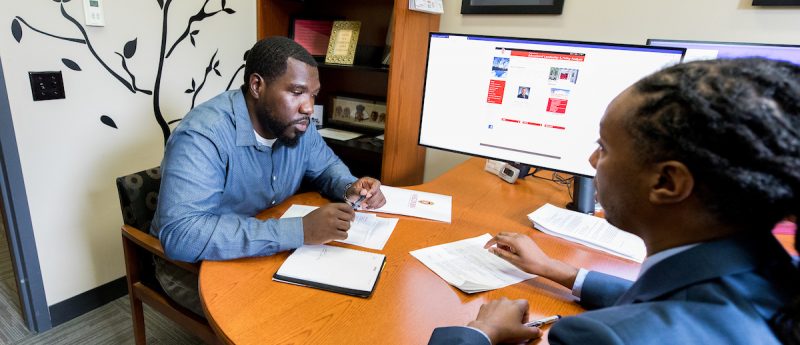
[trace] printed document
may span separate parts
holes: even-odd
[[[386,204],[382,207],[370,211],[404,215],[435,220],[449,223],[451,222],[452,196],[386,186],[382,185],[380,188],[386,199]]]
[[[536,277],[521,270],[483,248],[486,243],[493,237],[489,234],[485,234],[477,237],[412,251],[411,254],[448,283],[467,293],[473,293],[497,289]]]
[[[378,250],[382,250],[392,233],[399,219],[395,218],[382,218],[370,213],[356,212],[355,217],[348,232],[348,238],[344,240],[337,240],[337,242],[345,243]],[[293,204],[280,218],[302,217],[318,208],[314,206],[302,205]]]
[[[385,255],[326,245],[307,245],[296,249],[286,260],[275,274],[273,280],[297,285],[306,286],[362,297],[368,297],[374,289],[375,284],[385,261]]]
[[[604,219],[554,206],[550,204],[546,204],[527,216],[536,228],[545,233],[571,241],[618,256],[641,263],[646,256],[646,248],[642,239],[635,235],[623,231],[611,225]]]

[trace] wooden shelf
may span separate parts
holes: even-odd
[[[298,1],[284,0],[257,0],[258,38],[287,35],[292,17],[342,18],[346,20],[357,20],[362,22],[356,54],[356,65],[337,65],[321,63],[319,67],[322,87],[317,102],[329,108],[329,99],[335,95],[353,94],[386,100],[387,110],[385,140],[380,148],[358,141],[344,142],[328,141],[329,145],[349,166],[357,177],[361,171],[371,176],[379,176],[384,184],[396,186],[416,185],[422,182],[424,172],[425,150],[417,144],[429,33],[439,30],[439,15],[410,11],[406,0],[341,0],[337,1],[315,0]],[[387,41],[387,34],[391,36],[391,57],[390,66],[379,66],[379,58]]]

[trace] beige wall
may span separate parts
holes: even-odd
[[[22,24],[21,19],[41,31],[62,37],[77,38],[82,36],[77,27],[62,15],[59,2],[48,0],[5,1],[0,16],[0,50],[14,127],[47,302],[52,305],[125,275],[119,231],[122,221],[115,182],[116,177],[159,165],[163,154],[163,136],[154,119],[153,96],[129,90],[109,73],[92,55],[86,45],[43,35]],[[228,0],[226,6],[236,11],[233,15],[221,12],[193,24],[195,44],[186,39],[179,44],[170,58],[165,61],[161,85],[160,105],[166,121],[180,118],[190,109],[192,94],[187,92],[194,78],[198,87],[204,77],[205,68],[215,51],[221,76],[211,73],[197,97],[197,104],[223,91],[243,60],[243,53],[255,42],[255,0]],[[154,90],[161,40],[162,12],[157,1],[104,1],[106,27],[84,27],[96,53],[107,65],[124,79],[131,79],[122,67],[120,55],[126,43],[137,38],[137,49],[126,62],[140,89]],[[28,79],[28,71],[55,71],[62,71],[67,99],[33,102]],[[168,48],[187,27],[188,19],[202,8],[204,0],[172,1],[169,11]],[[83,1],[64,2],[65,12],[84,24]],[[221,10],[221,1],[208,1],[206,13]],[[107,115],[115,121],[117,129],[101,124],[100,115]],[[68,69],[61,59],[68,59],[80,65],[81,71]],[[12,34],[12,26],[22,28],[19,43]],[[241,71],[233,87],[241,85]]]
[[[448,32],[508,36],[640,44],[644,44],[647,38],[677,39],[800,44],[800,8],[768,8],[752,7],[750,0],[565,0],[563,14],[558,16],[536,15],[460,15],[461,0],[444,0],[445,12],[441,18],[440,32]],[[424,180],[429,181],[469,157],[428,148]]]

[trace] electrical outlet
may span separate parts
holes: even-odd
[[[65,97],[63,80],[61,71],[52,71],[50,72],[29,72],[29,76],[33,98],[34,101],[39,101],[57,99],[64,99]]]

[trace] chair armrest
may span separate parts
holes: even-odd
[[[159,240],[153,236],[137,228],[127,225],[123,225],[121,229],[122,235],[124,238],[133,242],[138,246],[159,257],[188,271],[199,274],[200,263],[190,263],[173,260],[167,257]]]

